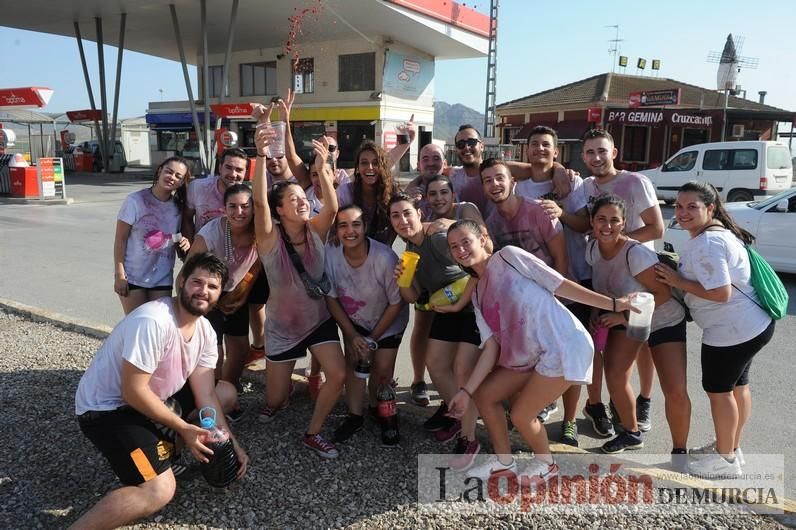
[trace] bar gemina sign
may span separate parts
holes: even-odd
[[[651,106],[674,105],[678,104],[680,100],[680,88],[675,89],[670,89],[651,91],[630,92],[628,102],[630,107],[647,106]]]

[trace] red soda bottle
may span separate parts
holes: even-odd
[[[394,447],[399,443],[400,437],[398,427],[398,421],[396,401],[396,396],[394,390],[386,377],[381,377],[380,384],[377,393],[377,398],[378,414],[380,418],[381,430],[382,446],[389,447]]]

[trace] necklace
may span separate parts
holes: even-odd
[[[232,240],[231,226],[228,219],[225,218],[225,224],[226,226],[224,242],[225,254],[225,258],[228,263],[232,263],[234,259],[234,250]]]

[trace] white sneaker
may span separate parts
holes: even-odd
[[[724,457],[714,452],[699,459],[691,463],[689,473],[692,475],[702,478],[712,480],[732,478],[738,478],[742,472],[740,463],[737,457],[732,462],[728,462]]]
[[[534,457],[530,462],[527,467],[523,470],[523,474],[532,477],[540,477],[544,482],[558,475],[559,467],[555,462],[552,463],[548,463]]]
[[[491,457],[484,463],[470,468],[465,475],[469,478],[478,478],[486,482],[492,474],[507,473],[517,473],[517,465],[515,459],[512,457],[511,463],[507,465],[501,463],[497,457]]]
[[[689,449],[689,455],[696,459],[702,458],[716,452],[716,443],[715,440],[712,442],[702,446]],[[741,466],[745,466],[746,464],[745,458],[742,450],[740,447],[735,450],[735,456]]]

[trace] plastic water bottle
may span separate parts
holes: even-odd
[[[371,356],[378,348],[378,343],[373,339],[369,337],[364,337],[364,339],[368,345],[368,349],[369,351],[367,356],[358,360],[354,369],[354,374],[357,378],[366,379],[369,377],[371,365]]]
[[[387,446],[393,446],[398,444],[400,438],[399,434],[395,391],[389,382],[386,377],[381,377],[380,384],[377,393],[377,407],[382,426],[382,445]]]
[[[202,437],[202,443],[213,451],[213,455],[208,456],[210,462],[202,464],[201,471],[206,481],[212,486],[220,488],[225,487],[231,483],[236,477],[240,464],[234,450],[232,441],[228,432],[224,429],[216,425],[216,410],[212,407],[204,407],[199,412],[200,426],[208,432]]]
[[[654,295],[644,292],[640,292],[634,294],[631,300],[632,305],[636,306],[642,312],[636,313],[630,310],[627,330],[626,332],[627,336],[638,341],[645,341],[649,338],[651,321],[655,306]]]

